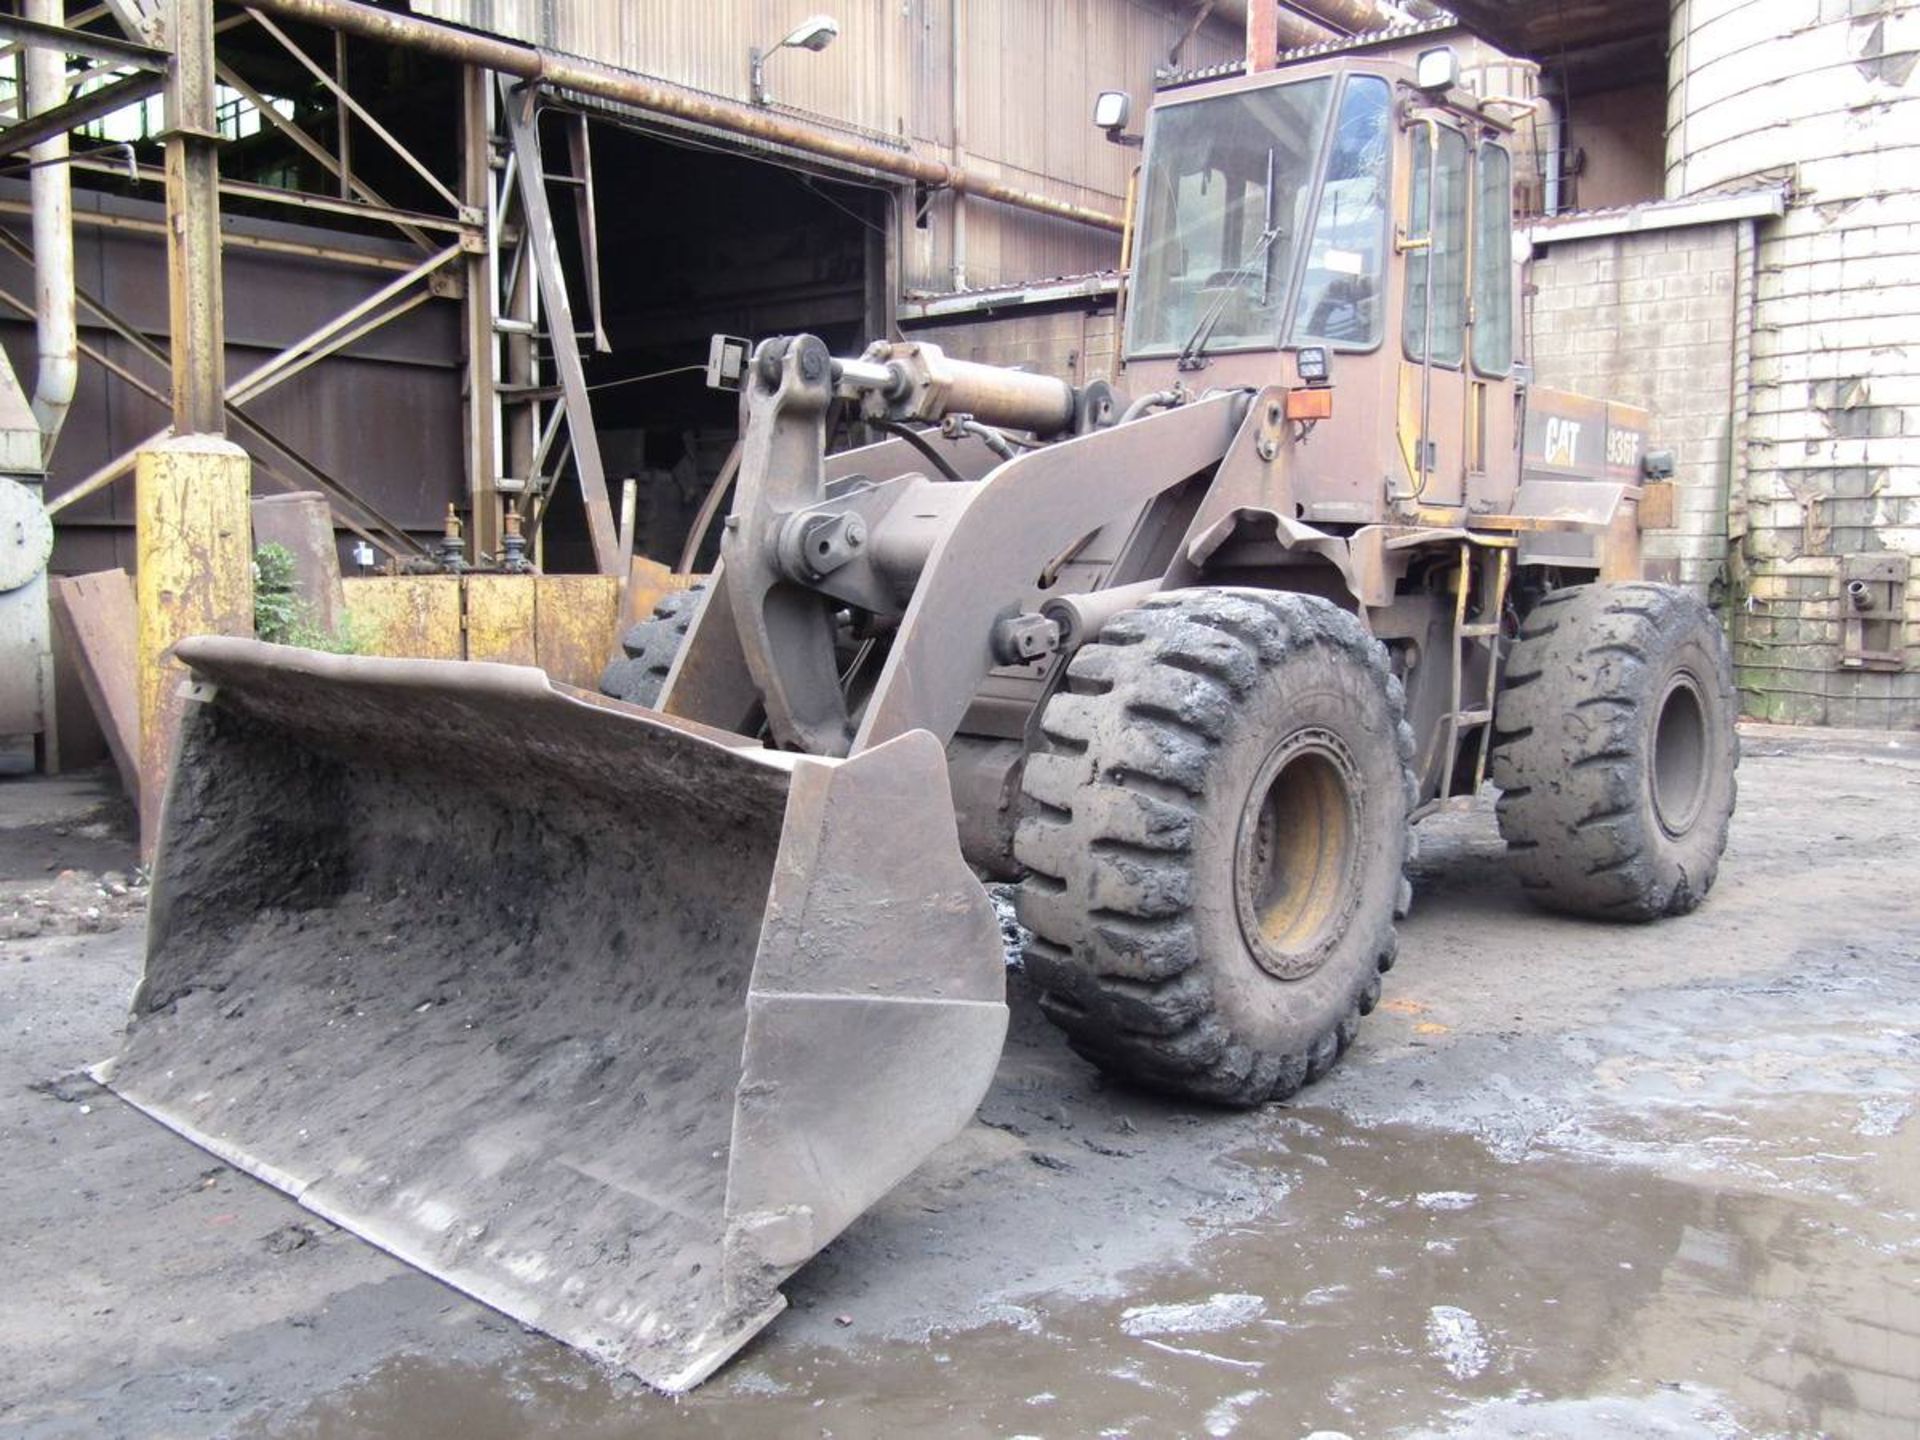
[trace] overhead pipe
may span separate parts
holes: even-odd
[[[38,368],[31,409],[42,433],[42,463],[50,458],[78,388],[78,357],[69,137],[63,132],[29,149],[31,217],[35,272]],[[25,116],[55,109],[67,101],[66,57],[55,45],[30,45],[25,54]],[[28,0],[25,16],[35,23],[65,25],[64,0]]]
[[[253,0],[251,8],[285,19],[315,24],[368,40],[576,92],[779,145],[811,155],[1114,232],[1124,228],[1121,215],[1027,190],[936,160],[798,123],[743,103],[697,94],[604,63],[552,53],[515,41],[463,30],[440,22],[375,8],[358,0]]]
[[[1372,0],[1287,0],[1288,6],[1303,16],[1342,34],[1351,35],[1387,28],[1395,23],[1395,17],[1382,5]]]

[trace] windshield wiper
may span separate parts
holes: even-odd
[[[1206,312],[1202,315],[1180,350],[1177,361],[1177,369],[1188,370],[1201,368],[1207,345],[1228,301],[1238,288],[1240,283],[1261,259],[1282,232],[1277,223],[1265,229],[1240,265],[1219,288],[1219,293]]]

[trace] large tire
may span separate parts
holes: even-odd
[[[1500,790],[1499,825],[1520,882],[1543,906],[1602,920],[1645,920],[1692,911],[1712,888],[1723,853],[1736,794],[1737,706],[1728,644],[1718,622],[1701,599],[1679,587],[1650,583],[1592,584],[1549,593],[1528,613],[1508,654],[1497,710],[1490,776]]]
[[[656,604],[651,618],[634,623],[622,636],[623,657],[613,660],[604,671],[598,688],[605,695],[650,708],[656,705],[667,676],[693,622],[705,602],[706,582],[700,581],[685,590],[669,593]]]
[[[1110,1073],[1161,1091],[1244,1107],[1287,1096],[1329,1070],[1375,1003],[1395,953],[1394,910],[1402,888],[1412,794],[1412,738],[1385,654],[1353,616],[1321,598],[1250,590],[1200,589],[1168,592],[1114,618],[1069,664],[1067,689],[1050,699],[1042,723],[1050,748],[1028,758],[1023,784],[1029,810],[1016,835],[1015,854],[1028,871],[1017,897],[1020,919],[1034,933],[1025,960],[1043,1009],[1079,1053]]]

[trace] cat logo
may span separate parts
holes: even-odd
[[[1546,422],[1543,460],[1546,465],[1568,468],[1576,468],[1579,437],[1583,422],[1557,417],[1549,417]]]

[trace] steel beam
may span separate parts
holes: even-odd
[[[247,13],[323,86],[333,95],[344,116],[350,113],[380,139],[456,212],[461,208],[458,198],[433,172],[399,141],[368,111],[361,105],[322,67],[256,7],[248,7]]]
[[[470,534],[476,555],[499,553],[503,517],[497,483],[500,476],[500,430],[495,369],[497,346],[491,318],[496,299],[490,243],[467,256],[464,310],[467,465],[470,508]],[[484,216],[491,204],[492,168],[491,80],[484,72],[463,66],[461,115],[462,197],[465,207]]]
[[[554,231],[538,135],[537,88],[522,85],[503,96],[509,133],[519,174],[519,187],[528,245],[532,249],[534,277],[540,289],[554,365],[562,387],[574,462],[598,573],[618,574],[618,543],[571,306]]]
[[[172,0],[169,31],[175,50],[167,81],[166,179],[167,183],[170,340],[176,361],[172,366],[173,421],[176,435],[224,434],[224,317],[221,285],[218,146],[212,0]]]
[[[78,55],[119,68],[130,67],[162,74],[169,56],[165,50],[101,34],[71,28],[65,25],[47,24],[12,15],[0,15],[0,40],[31,46],[47,46],[69,55]]]
[[[328,195],[223,179],[218,188],[222,195],[300,210],[367,218],[392,224],[429,251],[438,243],[424,232],[431,230],[451,234],[476,233],[478,228],[454,219],[355,201],[340,201]],[[71,167],[93,173],[126,177],[125,167],[102,161],[76,160]],[[147,182],[150,177],[143,174],[137,178]]]
[[[362,253],[333,246],[278,239],[230,231],[223,236],[224,247],[256,250],[263,253],[297,255],[365,269],[399,271],[410,269],[414,262],[411,258]],[[146,235],[162,235],[166,228],[163,222],[106,212],[81,209],[73,213],[75,225]],[[0,199],[0,215],[26,217],[32,212],[25,202]]]
[[[161,75],[143,72],[90,92],[56,108],[32,116],[0,130],[0,156],[15,154],[45,140],[61,135],[159,91],[165,82]]]
[[[370,187],[353,175],[343,159],[338,159],[295,122],[280,114],[267,99],[227,65],[216,62],[216,76],[252,103],[265,120],[340,181],[341,201],[351,202],[357,198],[364,206],[355,205],[353,214],[367,207],[388,213],[378,216],[390,221],[423,249],[432,249],[432,242],[417,228],[421,222],[418,218],[406,218]],[[447,222],[435,220],[431,224],[444,226]],[[340,124],[345,127],[346,117],[342,114]]]

